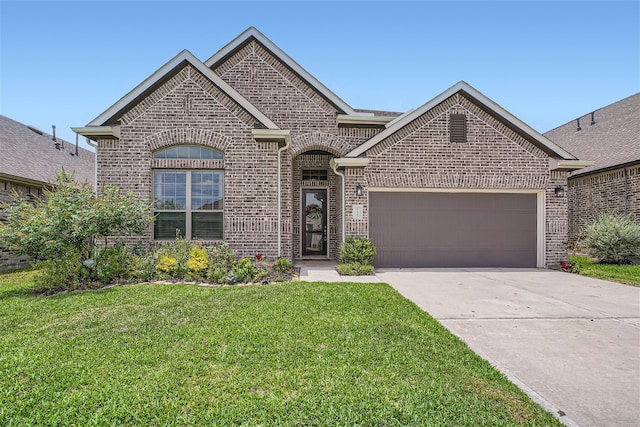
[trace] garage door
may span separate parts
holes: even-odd
[[[453,193],[369,192],[370,218],[370,236],[377,248],[377,255],[374,261],[375,267],[536,267],[537,256],[536,219],[536,194]]]

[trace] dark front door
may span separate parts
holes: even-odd
[[[302,196],[302,255],[327,255],[327,189],[302,189]]]

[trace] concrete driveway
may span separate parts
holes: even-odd
[[[623,285],[556,271],[525,269],[382,269],[376,274],[379,279],[390,284],[402,294],[434,317],[478,354],[487,360],[534,399],[568,425],[613,427],[618,426],[640,427],[640,288]]]

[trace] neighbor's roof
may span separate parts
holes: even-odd
[[[95,154],[83,148],[78,148],[78,156],[71,156],[70,153],[75,153],[75,144],[56,138],[59,143],[64,143],[64,148],[56,149],[54,143],[52,135],[21,123],[0,114],[0,168],[0,178],[12,180],[29,184],[44,184],[53,182],[57,174],[63,169],[68,172],[74,173],[76,180],[81,182],[86,181],[93,185],[94,181]]]
[[[358,157],[405,126],[418,118],[450,97],[458,93],[462,93],[466,97],[472,99],[486,110],[519,132],[525,135],[543,150],[562,159],[571,160],[576,160],[576,157],[551,141],[517,118],[464,81],[460,81],[420,107],[395,118],[386,125],[386,129],[346,155],[346,157]]]
[[[581,130],[577,130],[577,119],[556,128],[545,133],[545,136],[572,153],[582,159],[594,161],[592,166],[573,172],[572,176],[587,174],[629,163],[640,161],[640,93],[631,96],[597,110],[593,112],[594,124],[591,124],[593,116],[589,113],[579,118]]]

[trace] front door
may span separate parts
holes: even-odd
[[[302,192],[302,247],[302,255],[310,255],[327,256],[327,189],[303,189]]]

